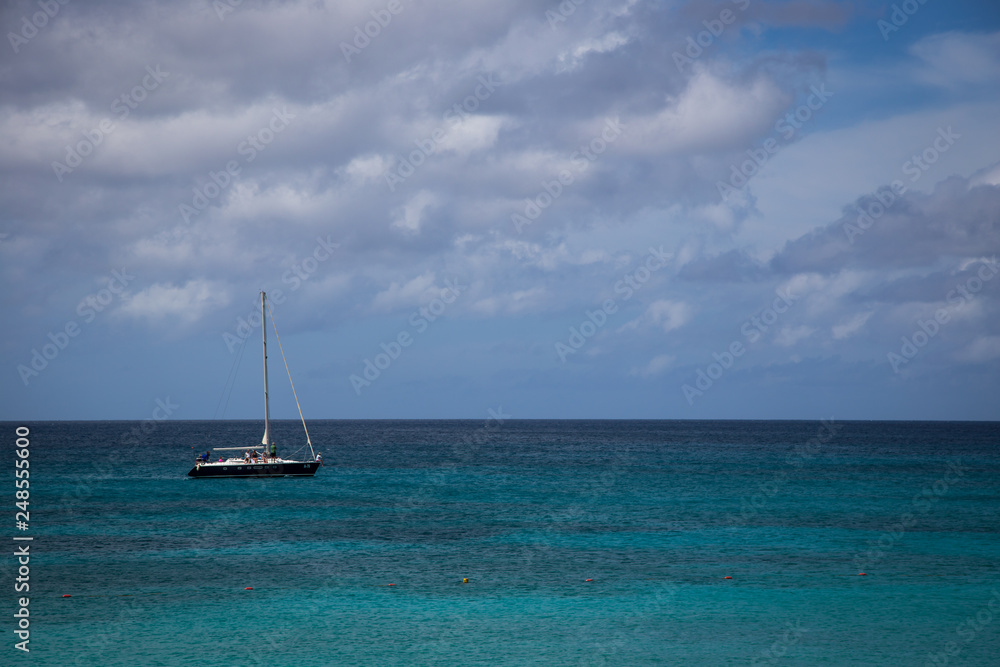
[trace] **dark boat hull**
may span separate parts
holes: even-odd
[[[197,466],[188,472],[188,476],[199,478],[255,477],[314,476],[321,464],[314,462],[295,462],[256,464],[249,464],[205,465]]]

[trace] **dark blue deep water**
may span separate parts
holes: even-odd
[[[16,531],[13,480],[6,487],[8,546],[15,535],[30,536],[30,654],[14,649],[16,559],[8,554],[0,564],[4,637],[0,665],[812,665],[1000,665],[1000,423],[602,421],[315,421],[309,431],[327,464],[314,479],[189,479],[193,448],[260,443],[260,422],[159,422],[76,422],[30,423],[30,529]],[[298,423],[277,423],[280,452],[288,456],[304,440]],[[9,480],[13,479],[15,426],[3,422]]]

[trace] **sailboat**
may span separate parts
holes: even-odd
[[[292,382],[292,390],[303,426],[311,458],[304,460],[291,460],[271,455],[271,450],[275,443],[271,435],[269,407],[267,351],[267,313],[269,309],[266,299],[266,292],[260,291],[263,337],[264,383],[265,412],[264,417],[264,433],[261,443],[262,452],[258,454],[253,447],[220,447],[210,448],[215,452],[244,452],[245,455],[221,457],[216,461],[210,461],[208,452],[198,458],[194,467],[188,472],[188,476],[198,478],[308,476],[313,477],[322,464],[321,456],[317,456],[313,448],[305,421]],[[275,334],[284,360],[280,339],[275,328]],[[291,384],[291,376],[289,371],[289,380]]]

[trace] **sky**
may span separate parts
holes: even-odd
[[[1000,6],[993,0],[641,2],[634,0],[435,2],[428,0],[189,0],[132,2],[38,0],[4,3],[0,19],[0,296],[3,312],[0,419],[259,419],[264,415],[259,292],[265,290],[305,418],[945,419],[996,420],[1000,412]],[[290,420],[298,415],[273,332],[268,333],[272,417]]]

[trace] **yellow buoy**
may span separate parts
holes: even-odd
[[[469,583],[469,579],[467,578],[463,578],[462,583]]]

